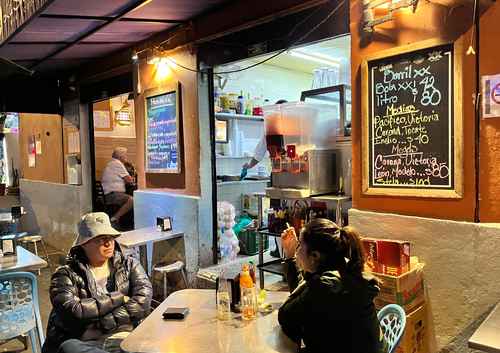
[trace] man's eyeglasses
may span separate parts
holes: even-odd
[[[114,237],[110,236],[100,236],[102,237],[98,237],[92,240],[94,242],[97,244],[102,245],[108,242],[113,242],[115,240]]]

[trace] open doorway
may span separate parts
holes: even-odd
[[[116,227],[123,231],[133,229],[133,191],[137,188],[137,175],[136,171],[137,159],[137,147],[135,123],[134,101],[132,93],[126,93],[92,103],[92,116],[93,128],[91,132],[93,139],[93,174],[94,184],[93,203],[94,211],[102,211],[108,214]],[[131,203],[132,207],[125,207]]]
[[[259,143],[265,134],[265,118],[262,107],[285,101],[289,104],[302,101],[333,105],[336,116],[335,149],[339,151],[338,175],[346,195],[350,197],[350,171],[351,149],[350,126],[350,84],[351,80],[350,63],[350,35],[344,35],[318,42],[292,48],[265,62],[264,61],[277,53],[272,53],[222,65],[214,68],[214,93],[217,190],[217,201],[232,205],[234,212],[224,211],[227,207],[218,207],[219,212],[225,212],[224,216],[219,216],[218,243],[219,258],[224,263],[224,257],[228,257],[228,251],[223,233],[228,224],[235,223],[233,229],[239,241],[240,256],[255,255],[258,251],[258,242],[255,230],[241,231],[251,220],[260,216],[262,221],[266,224],[268,214],[281,213],[286,211],[297,212],[297,200],[273,200],[264,196],[261,210],[258,206],[259,194],[265,194],[266,188],[271,186],[271,159],[265,150],[256,158]],[[278,241],[272,238],[264,240],[265,256],[281,257]],[[220,220],[227,219],[227,213],[235,219],[223,224]],[[250,164],[250,168],[243,172],[244,165]],[[308,204],[304,209],[310,210],[312,205]],[[342,104],[338,92],[342,92]],[[304,205],[311,200],[303,200]]]

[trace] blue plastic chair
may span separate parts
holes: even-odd
[[[402,307],[396,304],[388,304],[379,311],[377,315],[380,325],[382,329],[387,351],[385,353],[394,353],[403,335],[405,329],[406,321],[406,315]]]
[[[44,341],[44,337],[39,308],[37,281],[34,274],[27,272],[13,272],[11,273],[0,274],[0,341],[4,342],[24,334],[29,333],[32,350],[34,352],[40,352]]]

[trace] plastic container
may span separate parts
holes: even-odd
[[[320,104],[304,102],[293,102],[287,103],[263,106],[267,147],[270,153],[271,157],[275,157],[286,154],[286,145],[295,145],[295,153],[299,158],[307,151],[313,149],[331,149],[335,148],[335,139],[337,128],[339,124],[339,118],[338,109],[333,105]],[[279,169],[278,165],[273,166],[273,171]]]
[[[258,254],[259,250],[258,243],[258,235],[256,229],[246,229],[239,232],[237,236],[240,241],[240,254],[249,255],[253,255]],[[264,236],[264,251],[269,250],[269,240],[267,236]]]

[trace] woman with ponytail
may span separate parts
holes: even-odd
[[[288,228],[281,235],[288,281],[291,293],[289,297],[279,310],[279,322],[285,334],[298,343],[302,341],[305,346],[304,352],[313,353],[378,353],[382,351],[380,331],[373,300],[379,291],[378,282],[375,278],[363,273],[364,263],[363,251],[360,239],[356,232],[350,227],[340,228],[334,223],[326,219],[314,219],[303,228],[298,240],[293,227]]]

